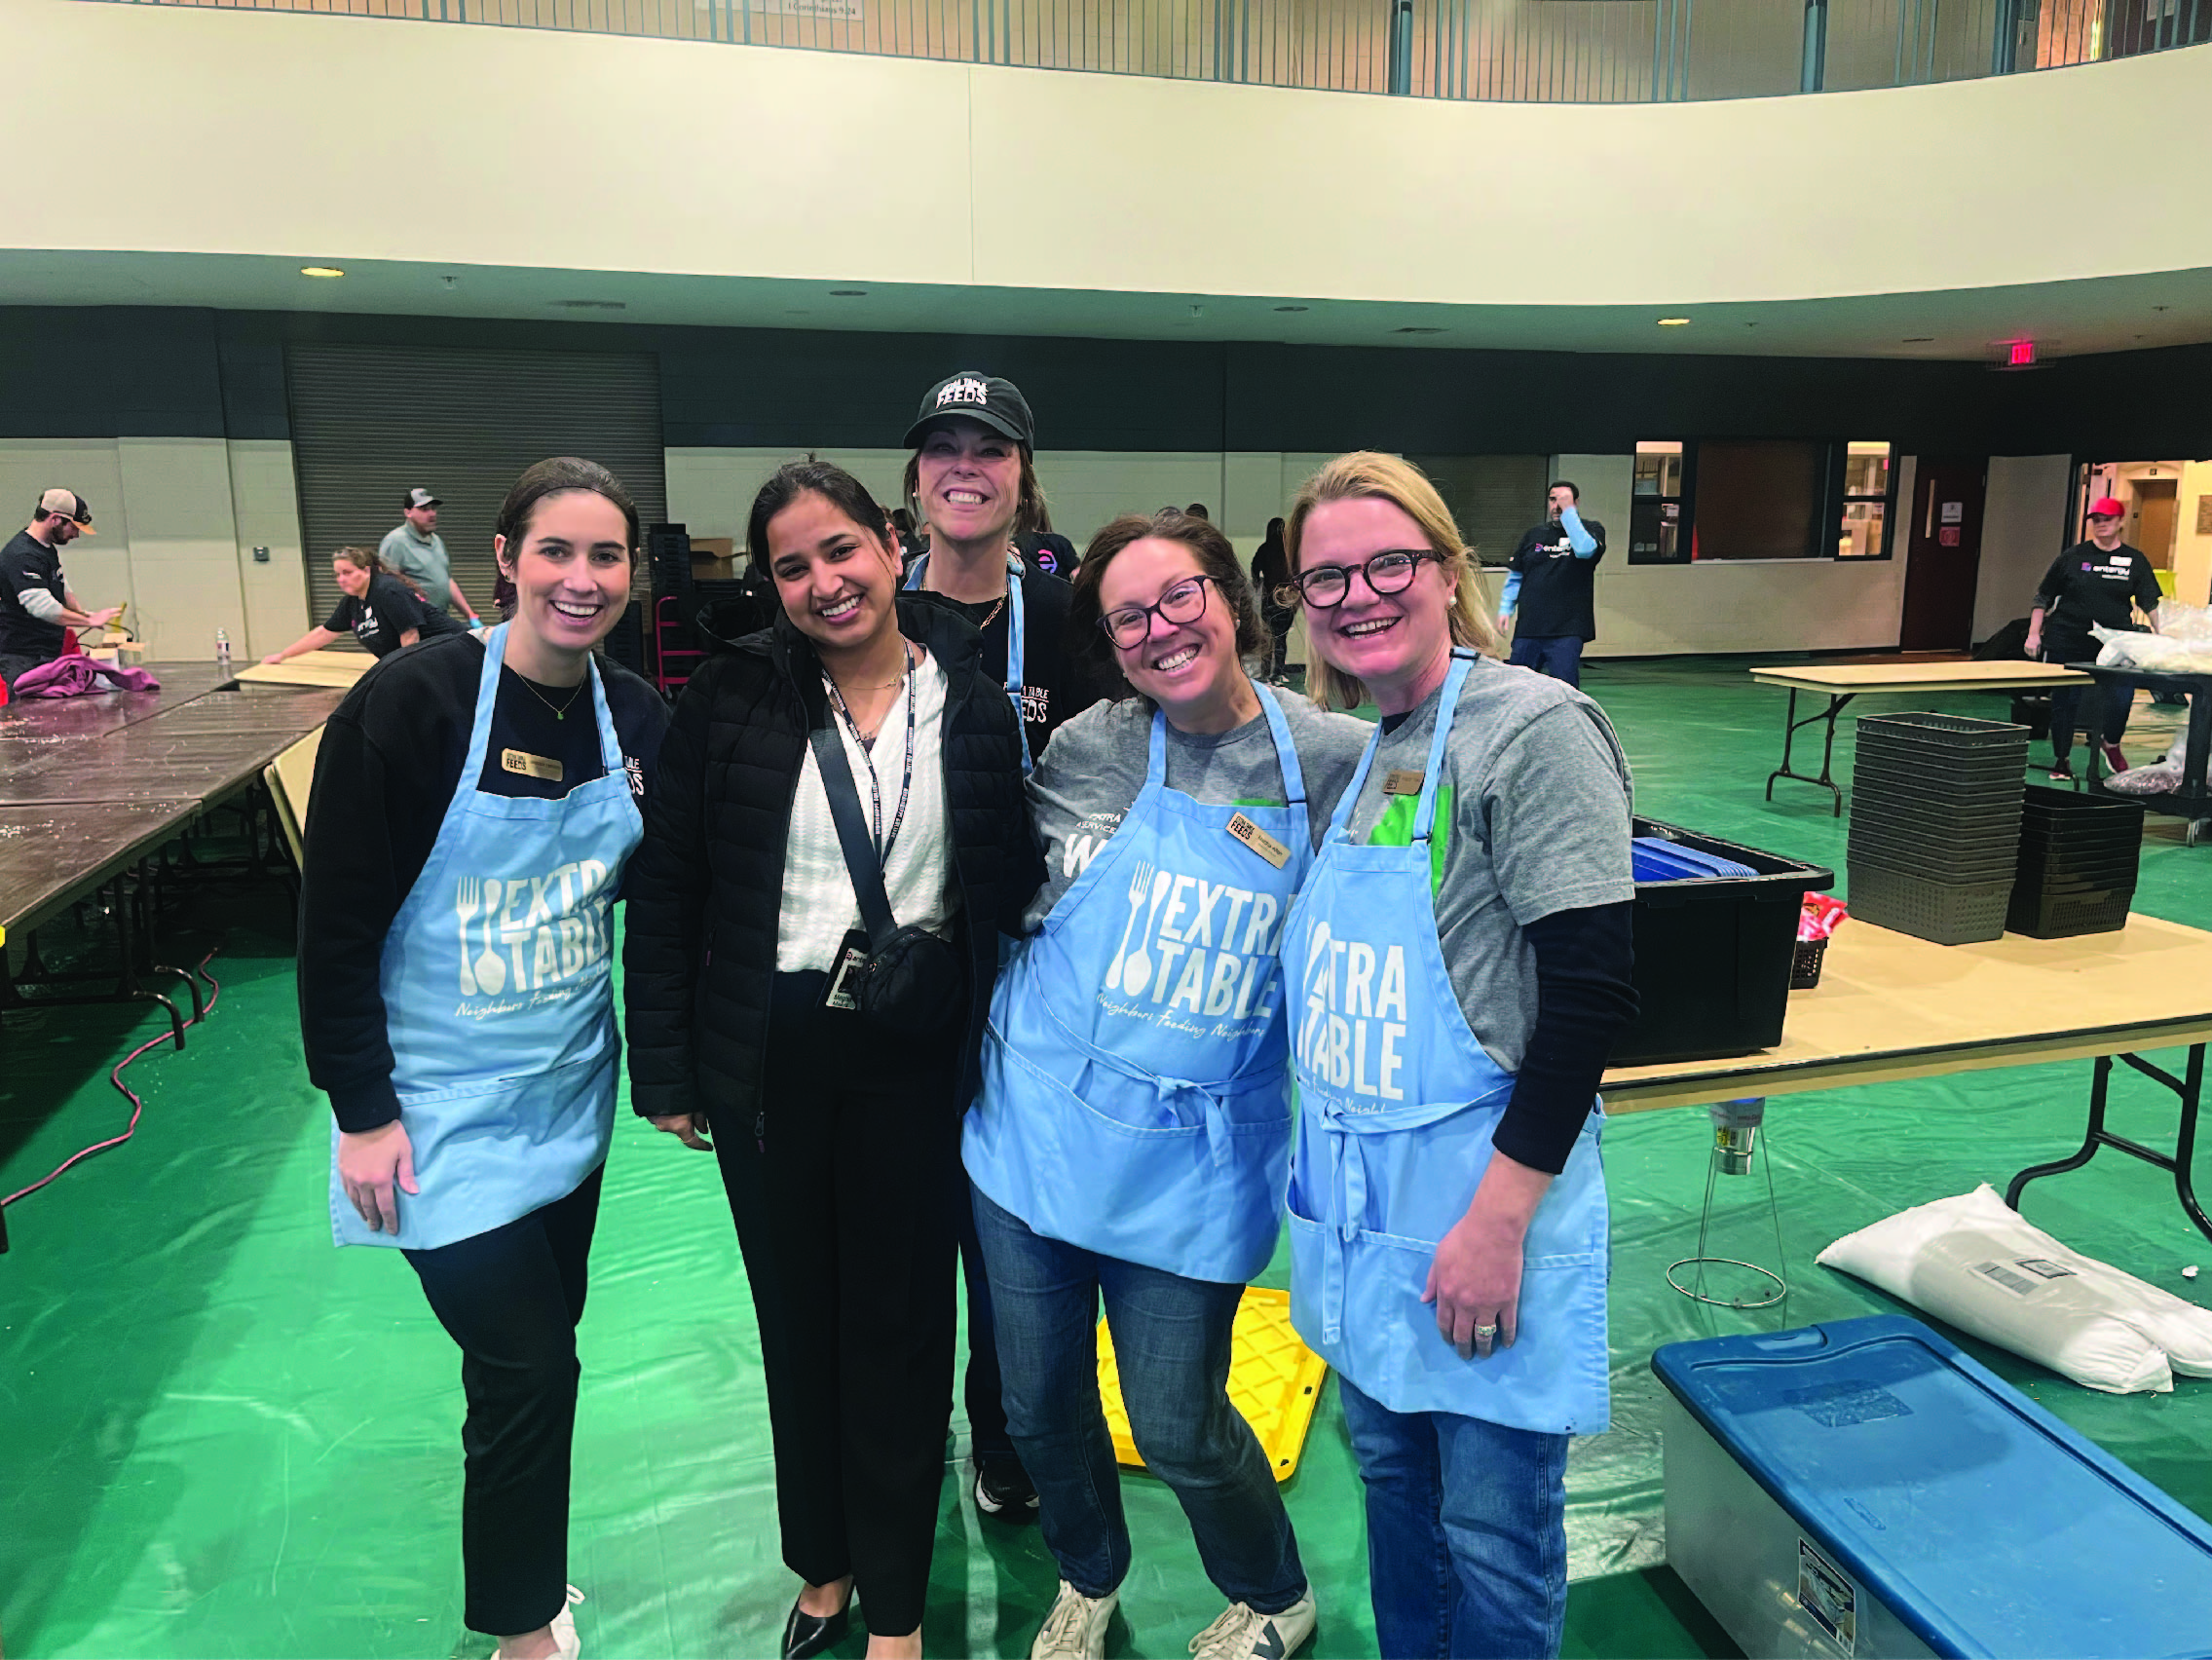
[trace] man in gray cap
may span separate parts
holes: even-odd
[[[378,549],[381,562],[418,590],[428,604],[450,616],[456,605],[470,628],[480,625],[476,613],[451,576],[449,554],[436,527],[440,501],[426,488],[416,486],[407,492],[403,502],[404,521],[384,536]]]
[[[13,681],[21,672],[63,656],[67,629],[100,627],[117,619],[123,607],[88,612],[68,587],[58,551],[80,536],[94,533],[90,506],[72,491],[56,488],[44,491],[29,525],[0,548],[0,680]]]

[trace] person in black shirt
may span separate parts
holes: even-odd
[[[437,608],[427,604],[399,578],[389,571],[374,551],[356,546],[338,548],[331,563],[343,595],[325,622],[262,660],[273,665],[302,654],[325,648],[346,633],[353,632],[363,647],[379,659],[422,639],[464,632],[463,625]]]
[[[1251,571],[1260,614],[1272,636],[1273,656],[1270,676],[1281,676],[1286,666],[1289,636],[1296,618],[1295,606],[1284,604],[1278,596],[1292,579],[1285,543],[1285,518],[1270,518],[1261,546],[1255,551]]]
[[[64,655],[67,629],[104,626],[120,615],[122,607],[88,612],[69,589],[60,564],[59,549],[93,530],[90,507],[70,490],[45,490],[30,524],[0,548],[0,683],[13,681],[18,675]]]
[[[306,828],[300,910],[299,1000],[309,1077],[328,1095],[338,1130],[328,1210],[338,1243],[400,1247],[463,1357],[465,1620],[511,1660],[577,1651],[566,1566],[571,1446],[578,1390],[577,1330],[613,1116],[619,1053],[611,977],[612,906],[643,830],[640,807],[667,722],[666,706],[641,679],[593,656],[626,606],[640,539],[637,510],[615,475],[588,461],[558,457],[526,471],[501,509],[494,555],[520,594],[515,619],[479,638],[457,631],[387,657],[364,674],[324,728]]]
[[[1581,656],[1585,644],[1594,638],[1594,571],[1605,551],[1604,527],[1578,515],[1579,488],[1569,480],[1556,480],[1548,488],[1548,521],[1524,533],[1514,554],[1500,606],[1499,626],[1515,628],[1510,663],[1532,668],[1579,688]]]
[[[2087,517],[2090,539],[2058,554],[2040,585],[2031,611],[2025,648],[2028,658],[2059,663],[2094,661],[2100,648],[2090,628],[2140,632],[2136,613],[2153,617],[2163,595],[2147,555],[2122,541],[2122,505],[2115,498],[2103,497],[2091,502]],[[2108,765],[2116,772],[2127,769],[2118,744],[2125,731],[2135,690],[2132,682],[2116,678],[2094,688],[2067,687],[2052,692],[2050,733],[2053,758],[2049,775],[2056,780],[2071,780],[2070,753],[2081,698],[2086,695],[2103,698],[2101,734]]]

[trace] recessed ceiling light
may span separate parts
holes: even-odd
[[[1439,335],[1446,331],[1443,327],[1438,326],[1413,325],[1397,327],[1393,332],[1400,335],[1424,336]]]
[[[1295,314],[1307,312],[1310,308],[1303,305],[1280,305],[1273,308],[1274,312],[1281,314]]]
[[[556,309],[598,311],[626,311],[626,302],[586,298],[558,300],[549,303]]]
[[[1918,336],[1914,337],[1903,337],[1900,343],[1913,344],[1932,343],[1934,337]]]
[[[1656,320],[1658,326],[1668,327],[1689,325],[1691,319],[1683,317],[1674,317]]]
[[[300,268],[300,274],[308,278],[324,279],[334,279],[341,278],[346,274],[343,269],[331,266],[308,265]]]
[[[830,297],[865,297],[868,291],[864,289],[854,288],[842,288],[829,291]]]

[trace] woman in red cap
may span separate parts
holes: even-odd
[[[2028,658],[2061,663],[2093,661],[2099,649],[2090,628],[2134,631],[2156,626],[2150,621],[2162,597],[2155,570],[2145,553],[2122,541],[2123,505],[2109,495],[2090,502],[2087,516],[2089,539],[2065,550],[2053,562],[2039,586],[2030,616],[2025,647]],[[2071,781],[2070,752],[2081,701],[2085,694],[2105,698],[2100,733],[2108,765],[2118,773],[2128,766],[2118,745],[2126,728],[2135,689],[2131,681],[2115,678],[2093,689],[2076,686],[2054,690],[2051,700],[2052,780]]]

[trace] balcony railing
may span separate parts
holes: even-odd
[[[121,2],[344,15],[584,31],[1309,89],[1464,99],[1567,102],[1673,101],[1910,85],[2080,64],[2212,41],[2212,0],[125,0]]]

